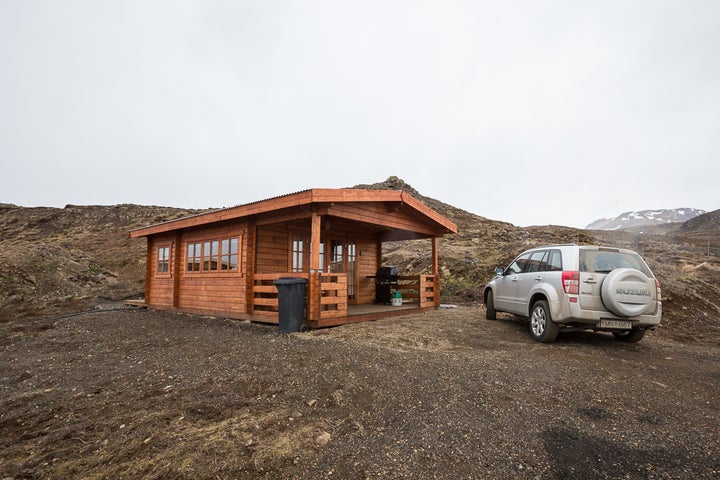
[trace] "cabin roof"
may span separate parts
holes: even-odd
[[[395,203],[410,209],[421,217],[424,224],[431,224],[439,236],[446,233],[457,233],[457,225],[412,196],[400,190],[327,189],[320,189],[314,188],[232,207],[220,209],[131,230],[129,234],[129,238],[139,238],[186,228],[199,227],[225,221],[258,215],[267,214],[277,211],[295,207],[301,207],[317,204]]]

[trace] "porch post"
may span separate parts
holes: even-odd
[[[432,237],[432,270],[434,278],[434,293],[435,307],[439,307],[440,303],[440,289],[439,266],[439,237]]]
[[[311,221],[311,235],[310,258],[310,273],[317,273],[320,269],[320,254],[321,232],[321,215],[313,211]]]
[[[313,210],[311,220],[310,264],[308,288],[308,321],[320,321],[320,287],[319,283],[320,271],[320,255],[321,233],[321,222],[322,216]]]

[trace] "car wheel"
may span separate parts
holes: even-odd
[[[621,341],[629,343],[635,343],[639,342],[643,338],[645,334],[645,330],[637,329],[633,329],[631,330],[621,331],[617,331],[613,332],[614,337]]]
[[[496,311],[494,305],[494,299],[492,290],[489,290],[487,294],[486,302],[486,319],[491,320],[496,320]]]
[[[552,343],[556,338],[559,331],[559,327],[557,323],[552,320],[548,303],[544,300],[540,300],[533,305],[530,317],[530,331],[534,340],[544,343]]]

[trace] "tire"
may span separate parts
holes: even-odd
[[[533,305],[529,319],[531,336],[536,341],[543,343],[551,343],[556,339],[559,332],[559,327],[557,323],[552,320],[548,303],[544,300],[540,300]]]
[[[496,311],[494,305],[494,299],[492,290],[489,290],[487,294],[486,302],[486,319],[491,320],[496,320]]]
[[[640,341],[644,336],[646,330],[642,329],[633,329],[628,331],[617,331],[613,332],[613,334],[617,340],[628,343],[636,343]]]

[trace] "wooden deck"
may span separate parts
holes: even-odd
[[[381,319],[406,315],[426,311],[435,307],[420,307],[416,301],[410,303],[405,303],[401,306],[381,305],[370,304],[362,305],[348,305],[347,317],[342,317],[323,319],[316,322],[308,322],[310,328],[321,328],[335,326],[349,323],[353,323],[377,320]]]
[[[369,304],[371,305],[348,305],[348,316],[362,315],[366,315],[389,312],[401,312],[404,310],[410,310],[419,308],[417,302],[413,302],[409,303],[405,303],[401,306],[381,305]]]

